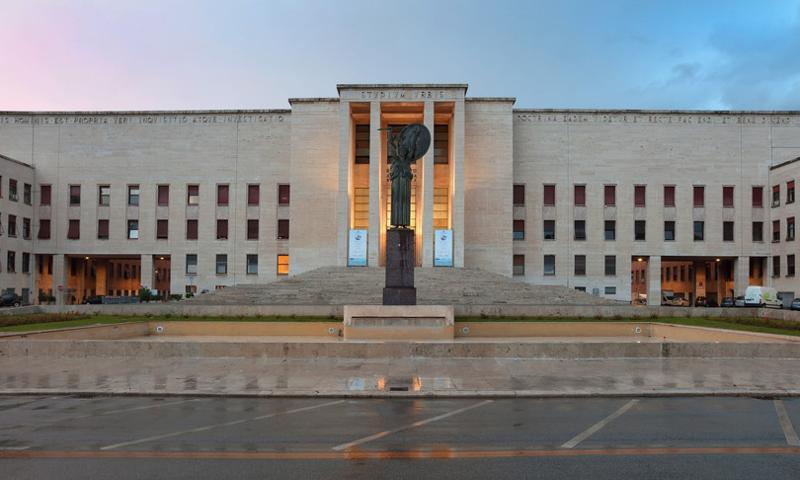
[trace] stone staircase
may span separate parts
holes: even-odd
[[[371,267],[363,268],[333,267],[324,267],[266,284],[243,284],[196,296],[186,302],[201,305],[363,305],[381,303],[385,272],[383,268]],[[508,277],[472,268],[417,268],[414,273],[418,304],[433,305],[453,305],[464,304],[485,305],[500,304],[523,305],[614,305],[619,303],[562,286],[534,285],[514,280]]]

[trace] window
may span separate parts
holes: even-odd
[[[217,219],[216,226],[216,240],[227,240],[228,236],[228,219]]]
[[[277,275],[281,276],[288,275],[289,271],[289,255],[277,255]]]
[[[551,185],[544,185],[544,196],[543,201],[545,206],[555,206],[555,185],[549,184]]]
[[[109,237],[109,219],[99,219],[97,229],[97,239],[107,240]]]
[[[168,239],[168,219],[158,219],[156,226],[156,239]]]
[[[188,219],[186,225],[186,240],[198,240],[198,219]]]
[[[693,241],[704,241],[704,221],[695,221],[693,224]]]
[[[217,187],[217,206],[229,206],[229,185],[225,184],[218,184]]]
[[[616,276],[616,256],[612,255],[605,255],[604,267],[605,275],[608,276]]]
[[[7,233],[9,237],[15,237],[17,236],[17,232],[16,225],[17,224],[15,215],[8,215],[7,226]]]
[[[169,185],[158,185],[157,190],[157,206],[169,206]]]
[[[255,206],[259,205],[260,201],[260,186],[257,184],[248,185],[248,205]]]
[[[127,225],[127,239],[139,239],[139,224],[138,220],[128,220]]]
[[[217,254],[216,257],[216,271],[215,269],[217,275],[227,275],[227,254]]]
[[[79,206],[81,202],[81,189],[80,185],[71,185],[69,188],[69,206]]]
[[[586,255],[574,255],[574,276],[586,276]]]
[[[524,240],[525,236],[525,220],[513,220],[513,240]]]
[[[50,219],[40,219],[39,224],[39,229],[37,238],[41,240],[50,239]]]
[[[247,254],[246,257],[246,275],[258,275],[258,254]]]
[[[586,292],[586,287],[584,286],[576,286],[573,288],[577,291]]]
[[[22,235],[23,239],[27,239],[26,240],[31,238],[31,219],[29,218],[23,218],[22,227]]]
[[[281,206],[290,205],[290,185],[286,184],[279,184],[278,187],[278,204]],[[287,259],[288,262],[288,256]]]
[[[794,203],[795,197],[795,183],[793,180],[787,182],[787,193],[786,202],[787,204]]]
[[[772,188],[772,202],[771,206],[776,207],[780,205],[780,185],[774,185]]]
[[[199,205],[199,185],[195,184],[190,184],[192,185],[187,185],[187,205]]]
[[[247,222],[247,229],[246,236],[247,240],[258,240],[259,236],[259,220],[255,219],[248,219]]]
[[[29,184],[25,183],[23,187],[23,200],[26,205],[32,205],[32,188],[31,184]],[[24,268],[23,266],[23,270],[24,272]]]
[[[546,276],[551,276],[555,275],[555,255],[544,255],[544,263],[543,274]]]
[[[604,289],[604,293],[607,295],[616,295],[616,287],[614,286],[606,286]]]
[[[664,241],[675,241],[675,221],[664,221]]]
[[[13,179],[9,179],[9,200],[16,202],[18,199],[18,197],[17,180]]]
[[[22,254],[21,272],[24,274],[30,273],[30,253],[24,252]]]
[[[787,233],[786,240],[789,241],[793,241],[795,238],[795,219],[794,217],[790,217],[788,218],[787,219]]]
[[[763,208],[763,186],[752,186],[752,208]]]
[[[730,242],[734,241],[734,221],[723,221],[723,241]]]
[[[80,238],[80,220],[74,219],[68,221],[68,227],[67,238],[74,240]]]
[[[98,188],[98,204],[101,206],[110,206],[110,185],[100,185]]]
[[[615,198],[616,194],[615,185],[604,185],[604,206],[615,206]]]
[[[704,186],[693,186],[693,206],[696,208],[704,208]]]
[[[15,252],[13,251],[8,251],[7,254],[7,258],[6,271],[9,273],[15,273],[16,271],[15,258]]]
[[[780,240],[780,220],[776,220],[772,222],[772,241],[773,243],[781,241]]]
[[[516,206],[524,206],[525,202],[525,185],[515,184],[513,187],[513,204]]]
[[[791,255],[787,255],[787,271],[786,276],[789,277],[793,277],[795,274],[795,256],[796,255],[792,254]]]
[[[543,230],[544,240],[555,240],[556,236],[555,235],[555,220],[543,220]]]
[[[636,185],[634,188],[634,203],[635,207],[646,207],[646,187],[643,185]]]
[[[277,239],[289,239],[289,219],[279,219],[277,226]]]
[[[616,232],[616,226],[615,221],[611,220],[604,221],[604,240],[611,241],[615,240]]]
[[[763,222],[752,222],[752,242],[763,242]]]
[[[723,207],[728,208],[734,208],[734,186],[723,186]]]
[[[133,206],[138,206],[140,203],[140,189],[139,185],[128,185],[128,205]]]
[[[186,254],[186,275],[193,275],[197,274],[198,268],[198,259],[196,254]]]
[[[668,185],[664,187],[664,207],[675,207],[675,185]]]
[[[646,238],[646,221],[642,220],[636,220],[634,223],[634,241],[644,241]]]
[[[513,276],[525,276],[525,255],[513,255]]]
[[[586,240],[586,224],[585,220],[574,220],[574,239],[577,241],[581,241]]]
[[[779,277],[780,275],[780,256],[773,256],[773,266],[772,277]]]
[[[586,185],[574,185],[574,206],[586,206]]]
[[[40,205],[51,205],[51,185],[41,185],[40,196]]]

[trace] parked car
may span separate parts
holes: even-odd
[[[662,300],[661,304],[667,306],[689,306],[688,300],[682,297],[677,295],[674,292],[667,290],[662,291]]]
[[[719,307],[719,304],[718,304],[716,299],[714,298],[708,298],[706,301],[706,307]]]
[[[708,306],[707,303],[707,298],[704,296],[698,296],[695,300],[695,302],[694,306],[697,307],[704,307]]]
[[[748,306],[783,308],[783,302],[779,297],[775,288],[759,286],[748,286],[745,292],[745,305]]]
[[[91,296],[86,298],[85,298],[83,303],[86,304],[102,304],[103,302],[103,296]]]
[[[794,298],[791,303],[790,308],[792,310],[800,310],[800,298]]]
[[[7,292],[0,295],[0,306],[5,307],[19,307],[22,303],[22,298],[15,293],[11,292]]]
[[[739,296],[735,297],[734,303],[736,307],[744,307],[745,305],[745,297],[743,296]]]
[[[721,304],[720,302],[720,307],[734,307],[735,305],[734,299],[731,297],[723,297]]]

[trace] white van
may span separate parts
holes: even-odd
[[[756,306],[782,308],[783,306],[783,302],[779,297],[775,288],[759,286],[748,286],[745,292],[745,296],[744,300],[745,306]]]

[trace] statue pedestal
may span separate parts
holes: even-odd
[[[383,305],[416,305],[416,290],[414,286],[415,246],[415,239],[414,230],[393,228],[386,231],[386,262],[385,285],[383,292]]]

